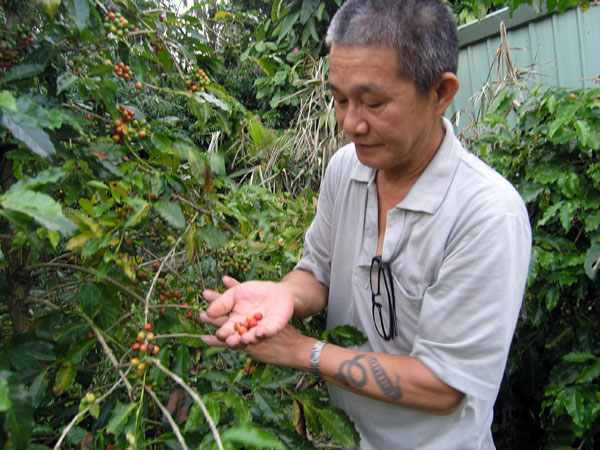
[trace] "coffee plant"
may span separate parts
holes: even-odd
[[[564,448],[595,449],[600,442],[600,355],[599,309],[600,225],[600,88],[584,90],[546,89],[539,86],[532,89],[511,85],[502,89],[493,101],[480,125],[487,129],[473,145],[483,157],[516,185],[527,204],[533,229],[533,248],[527,290],[502,389],[496,408],[495,435],[499,448]]]
[[[258,363],[238,352],[206,347],[200,336],[214,331],[197,319],[205,305],[200,294],[207,287],[219,289],[221,276],[279,278],[293,267],[300,254],[303,235],[315,211],[316,196],[310,193],[296,197],[236,183],[227,173],[228,159],[225,143],[251,121],[255,131],[263,125],[214,78],[222,63],[210,44],[201,7],[175,14],[168,3],[141,1],[46,0],[26,9],[4,7],[0,46],[3,73],[0,79],[0,445],[4,448],[312,448],[332,442],[349,446],[358,441],[355,430],[344,414],[328,405],[325,391],[310,375]],[[299,322],[306,332],[318,333],[317,329]]]

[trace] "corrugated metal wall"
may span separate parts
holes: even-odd
[[[557,86],[576,88],[600,86],[594,79],[600,74],[600,6],[592,6],[584,13],[580,8],[567,11],[561,14],[539,14],[526,5],[518,9],[511,18],[507,9],[502,10],[478,22],[459,27],[459,36],[461,45],[458,74],[460,89],[447,113],[447,117],[452,117],[457,111],[461,111],[460,120],[456,126],[460,130],[471,123],[470,115],[476,115],[479,107],[473,96],[481,90],[485,83],[497,80],[498,76],[495,72],[490,73],[490,68],[501,44],[500,31],[500,24],[503,20],[507,29],[507,36],[515,67],[535,71],[529,75],[529,82]]]

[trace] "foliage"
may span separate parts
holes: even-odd
[[[496,429],[499,441],[509,448],[597,448],[600,431],[600,336],[597,325],[599,301],[598,268],[600,264],[600,169],[600,89],[573,91],[553,88],[544,90],[539,86],[526,93],[518,84],[502,88],[488,109],[482,124],[489,128],[474,145],[488,161],[516,185],[527,204],[534,232],[531,266],[524,306],[513,345],[503,389],[497,405]],[[532,420],[539,415],[539,422]]]
[[[28,28],[18,9],[3,9],[2,75],[0,79],[0,181],[0,325],[0,444],[12,448],[84,447],[101,448],[309,448],[332,441],[349,446],[359,439],[345,414],[328,406],[326,394],[310,375],[257,363],[234,351],[207,348],[200,337],[212,329],[198,321],[203,288],[219,288],[221,276],[279,278],[293,267],[299,256],[304,233],[315,211],[315,194],[307,192],[295,198],[285,193],[270,193],[256,186],[236,184],[226,171],[228,155],[221,149],[250,122],[254,133],[267,133],[257,118],[216,81],[224,63],[212,47],[204,3],[178,15],[161,2],[139,1],[100,2],[50,0],[38,3],[41,10],[28,8]]]

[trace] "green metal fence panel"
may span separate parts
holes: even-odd
[[[484,86],[495,87],[499,78],[494,62],[502,42],[499,24],[504,23],[511,57],[520,79],[529,83],[570,88],[600,87],[596,79],[600,74],[600,6],[591,6],[586,12],[580,8],[569,10],[561,14],[541,13],[524,4],[511,16],[507,7],[479,21],[459,27],[459,37],[461,44],[458,73],[460,88],[451,106],[447,112],[448,117],[454,118],[459,132],[477,119]]]

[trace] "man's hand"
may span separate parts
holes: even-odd
[[[210,290],[204,290],[203,295],[204,299],[211,303],[207,310],[200,315],[200,320],[220,327],[215,334],[216,338],[224,343],[229,347],[235,348],[241,345],[256,343],[259,339],[268,338],[275,335],[285,327],[293,315],[294,305],[292,294],[285,286],[280,283],[268,281],[250,281],[241,283],[229,277],[223,277],[223,284],[228,288],[223,294]],[[262,313],[263,317],[255,327],[240,335],[235,331],[235,324],[239,322],[245,322],[247,316],[257,312]]]
[[[301,334],[289,323],[284,328],[275,335],[265,339],[261,339],[256,344],[240,345],[234,349],[244,351],[249,355],[265,363],[273,365],[282,365],[292,367],[303,370],[308,370],[308,365],[309,357],[312,347],[316,341],[314,338],[308,337]],[[204,336],[203,339],[205,343],[211,346],[224,346],[225,344],[213,336]]]

